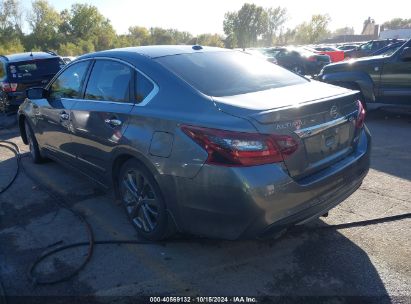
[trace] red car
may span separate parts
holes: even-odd
[[[336,62],[343,61],[345,58],[344,51],[338,49],[333,47],[327,46],[323,46],[325,47],[315,47],[312,49],[311,50],[316,53],[321,54],[325,54],[330,56],[331,62]]]

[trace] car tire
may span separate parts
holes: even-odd
[[[120,199],[127,213],[130,220],[140,236],[147,240],[156,241],[162,240],[172,236],[175,232],[175,227],[174,222],[169,214],[162,194],[159,186],[150,172],[138,161],[134,159],[130,159],[123,164],[118,175],[117,186],[118,186]]]
[[[25,130],[27,141],[29,146],[30,156],[33,162],[37,164],[43,163],[44,159],[41,154],[38,143],[36,139],[33,131],[26,119],[25,122]]]

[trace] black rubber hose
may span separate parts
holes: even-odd
[[[70,279],[79,273],[86,265],[90,261],[92,251],[90,251],[95,245],[107,245],[132,244],[136,245],[147,244],[156,244],[148,241],[124,240],[115,240],[97,241],[93,241],[90,245],[90,242],[82,242],[74,243],[59,247],[44,253],[38,257],[36,259],[32,264],[29,270],[28,274],[29,278],[34,284],[39,285],[52,285],[60,283],[66,281]],[[40,263],[47,258],[55,254],[66,250],[84,246],[89,246],[89,250],[86,258],[80,266],[70,273],[58,279],[46,279],[35,276],[35,270]]]
[[[10,181],[5,187],[0,190],[0,194],[5,193],[13,184],[17,178],[19,174],[20,170],[20,164],[21,156],[20,151],[18,147],[15,143],[7,141],[0,141],[0,146],[9,150],[13,153],[15,154],[15,156],[17,164],[17,169],[14,174],[12,179]],[[11,147],[7,145],[11,145],[13,147]]]

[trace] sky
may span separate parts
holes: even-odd
[[[307,1],[295,0],[254,0],[250,1],[238,0],[131,0],[48,0],[59,11],[69,7],[76,2],[87,3],[97,6],[101,13],[110,19],[117,33],[121,34],[126,33],[130,26],[135,26],[173,28],[183,31],[187,31],[195,35],[203,33],[216,33],[223,34],[223,21],[225,12],[239,10],[244,3],[253,3],[265,7],[273,7],[280,6],[286,8],[288,12],[289,20],[286,26],[292,28],[304,21],[308,21],[313,14],[329,14],[331,18],[330,30],[346,26],[354,27],[356,34],[360,34],[365,19],[372,17],[378,24],[396,17],[405,18],[411,18],[411,0],[392,0],[388,1],[366,0],[311,0]],[[32,0],[22,0],[23,7],[30,8]]]

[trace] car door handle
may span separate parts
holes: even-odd
[[[68,114],[64,112],[60,114],[61,121],[62,120],[69,120],[69,116],[70,118],[69,114]]]
[[[122,121],[121,121],[117,119],[105,119],[105,123],[111,126],[112,127],[117,127],[122,125]]]

